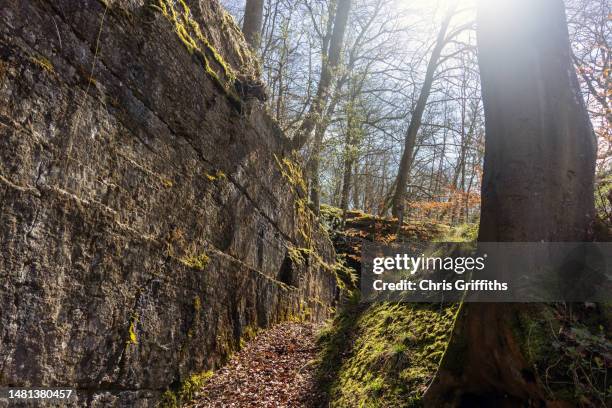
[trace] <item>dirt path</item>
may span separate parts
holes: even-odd
[[[229,361],[227,365],[218,371],[202,390],[195,401],[186,406],[191,408],[210,407],[272,407],[276,408],[291,407],[310,407],[320,405],[313,401],[321,401],[321,395],[316,391],[315,380],[315,367],[313,361],[317,354],[315,339],[316,333],[320,326],[308,323],[282,323],[261,333]]]

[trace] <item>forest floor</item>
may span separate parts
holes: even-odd
[[[430,240],[448,233],[448,228],[441,224],[422,222],[403,225],[399,230],[395,221],[354,211],[349,212],[344,229],[339,230],[342,214],[336,209],[325,206],[322,210],[326,226],[330,229],[337,252],[344,257],[344,301],[335,318],[326,325],[293,322],[283,323],[262,331],[229,361],[227,365],[212,375],[186,407],[307,407],[318,408],[328,406],[381,406],[408,407],[416,406],[436,368],[456,312],[456,305],[404,305],[385,303],[373,306],[360,303],[356,283],[361,261],[361,243],[363,239],[374,242],[393,242],[399,233],[403,239]],[[381,405],[380,397],[385,397],[387,403]]]
[[[236,408],[257,407],[267,408],[302,407],[318,407],[323,395],[317,392],[315,360],[319,351],[316,341],[316,335],[322,326],[310,323],[288,322],[279,324],[261,332],[240,351],[233,356],[226,366],[220,369],[197,394],[195,400],[185,406],[190,408],[211,407],[232,407]]]
[[[380,398],[384,395],[391,406],[406,407],[417,403],[433,373],[449,332],[456,308],[452,305],[430,307],[419,305],[382,304],[372,307],[359,303],[356,277],[361,261],[361,239],[376,242],[389,242],[395,240],[398,233],[405,239],[429,240],[449,232],[445,226],[434,223],[418,223],[406,224],[399,230],[395,221],[354,211],[349,212],[344,229],[340,230],[341,212],[331,207],[324,207],[322,211],[326,226],[330,229],[337,252],[343,256],[346,267],[344,276],[345,300],[336,317],[325,325],[300,322],[282,323],[262,331],[240,351],[233,356],[226,366],[215,372],[195,394],[193,400],[184,406],[191,408],[208,407],[307,407],[318,408],[331,405],[338,406],[380,406]]]
[[[344,228],[340,228],[342,214],[336,208],[324,206],[322,210],[322,217],[344,266],[337,273],[343,287],[343,300],[334,318],[325,325],[302,322],[287,322],[263,330],[228,362],[226,366],[207,377],[204,386],[198,385],[191,402],[185,407],[264,407],[294,407],[317,408],[329,406],[346,407],[414,408],[422,406],[422,397],[433,377],[446,347],[459,309],[457,304],[364,303],[359,301],[358,274],[361,262],[361,242],[365,241],[385,243],[407,240],[452,242],[476,240],[477,225],[467,224],[452,227],[434,222],[410,222],[398,229],[396,221],[353,211],[348,213]],[[577,406],[605,406],[610,396],[607,372],[612,365],[612,346],[605,326],[598,321],[587,326],[583,323],[593,319],[593,312],[575,304],[570,310],[548,307],[548,316],[530,323],[527,353],[533,360],[534,366],[545,368],[541,375],[551,397],[580,402]]]

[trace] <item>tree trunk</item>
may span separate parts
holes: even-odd
[[[354,150],[355,140],[356,124],[354,119],[353,106],[352,100],[347,110],[347,125],[345,141],[343,172],[343,178],[341,198],[340,207],[345,215],[349,205],[350,195],[352,180],[353,167],[355,159],[355,154]]]
[[[581,241],[588,239],[594,212],[593,196],[596,142],[571,61],[563,0],[480,0],[478,14],[478,46],[486,124],[486,135],[482,207],[479,242]],[[520,339],[528,334],[517,330],[515,322],[528,313],[539,316],[544,305],[496,304],[474,304],[465,306],[455,326],[451,340],[435,379],[425,395],[427,406],[544,406],[546,398],[537,383],[536,374],[521,350]]]
[[[353,172],[352,179],[352,192],[353,200],[352,200],[354,208],[359,209],[363,209],[363,206],[361,198],[362,196],[361,188],[363,185],[363,181],[360,175],[360,171],[361,171],[359,162],[354,158],[352,165]]]
[[[316,138],[317,140],[312,157],[309,171],[311,176],[310,179],[311,186],[310,187],[310,195],[311,207],[314,213],[318,216],[320,213],[320,187],[320,159],[322,139],[322,134],[320,138],[321,143],[318,142],[319,138],[318,134],[320,129],[321,128],[317,127],[317,133]]]
[[[392,213],[394,217],[399,218],[403,211],[406,193],[406,188],[412,163],[414,150],[418,132],[420,128],[423,116],[431,90],[433,84],[435,72],[443,49],[446,43],[446,34],[453,15],[453,9],[444,19],[441,27],[433,50],[429,60],[424,81],[405,137],[405,142],[404,149],[400,163],[397,176],[395,192],[392,205]]]
[[[297,150],[303,147],[308,141],[315,126],[319,122],[328,102],[331,85],[339,65],[351,4],[351,0],[338,0],[338,4],[334,21],[334,25],[328,53],[323,52],[323,57],[321,73],[316,94],[310,106],[309,111],[303,121],[296,133],[293,143],[293,147]]]
[[[246,0],[245,12],[242,31],[251,49],[258,50],[260,46],[263,17],[263,12],[264,0]]]
[[[497,6],[481,5],[478,35],[486,126],[482,216],[479,240],[484,241],[579,241],[588,238],[588,228],[594,215],[594,176],[596,149],[596,141],[571,60],[563,0],[505,0],[500,3],[517,18],[518,24],[502,14]]]
[[[352,166],[353,162],[351,158],[347,156],[344,160],[344,164],[343,179],[341,196],[340,207],[343,212],[343,222],[344,224],[345,215],[348,209],[349,203],[351,183],[352,170]]]
[[[326,117],[317,124],[315,128],[315,135],[312,153],[309,166],[309,178],[311,182],[310,198],[313,211],[318,216],[320,212],[320,163],[323,146],[323,139],[329,124],[330,119],[334,112],[339,98],[338,93],[336,89],[336,94],[326,112]]]

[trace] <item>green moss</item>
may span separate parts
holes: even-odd
[[[547,359],[554,350],[552,346],[552,334],[559,329],[559,324],[552,314],[552,310],[544,305],[539,305],[530,307],[516,314],[516,320],[511,327],[515,338],[520,342],[522,354],[526,357],[531,366],[536,366]]]
[[[31,57],[30,59],[33,63],[37,65],[45,71],[51,74],[56,73],[52,64],[47,58],[43,57]]]
[[[347,266],[345,256],[343,255],[338,255],[336,263],[333,266],[333,271],[336,277],[336,283],[340,290],[349,293],[358,290],[358,280],[359,278],[357,273],[354,269]]]
[[[300,267],[304,265],[306,261],[305,254],[307,257],[309,253],[309,249],[305,248],[300,248],[290,247],[287,249],[287,253],[293,265],[297,267]]]
[[[466,355],[468,348],[468,340],[463,336],[458,336],[449,343],[450,338],[446,340],[447,345],[440,357],[440,361],[444,360],[444,366],[447,370],[456,375],[460,376],[464,368],[464,356]],[[462,313],[468,313],[466,310],[465,304],[461,304],[455,309],[455,313],[451,320],[449,332],[453,333],[454,326],[459,322],[459,318]]]
[[[319,382],[329,393],[331,406],[378,407],[383,399],[388,406],[399,407],[419,406],[421,397],[432,378],[446,347],[457,309],[457,305],[441,305],[382,303],[368,306],[356,303],[355,296],[352,302],[321,335],[320,340],[323,351],[319,360]]]
[[[302,168],[299,163],[297,158],[290,158],[286,157],[280,158],[275,154],[274,155],[275,161],[282,175],[289,183],[294,189],[299,189],[298,194],[302,194],[307,191],[306,182],[303,173]]]
[[[191,375],[182,385],[179,392],[180,399],[183,401],[188,401],[193,399],[194,393],[198,391],[211,379],[213,375],[213,371],[204,371],[206,372]]]
[[[199,315],[202,309],[201,301],[199,296],[195,296],[194,299],[194,310],[197,316],[198,315]]]
[[[256,337],[259,330],[257,327],[253,326],[246,326],[243,330],[240,339],[240,348],[244,348],[248,342]]]
[[[226,179],[227,177],[225,173],[223,171],[219,170],[213,175],[212,175],[206,172],[204,172],[204,176],[211,182],[218,181],[216,180]]]
[[[307,189],[305,179],[296,152],[292,158],[286,157],[280,158],[274,153],[274,157],[278,168],[281,174],[291,187],[295,197],[294,205],[295,217],[295,231],[297,235],[309,248],[312,247],[313,228],[318,225],[317,218],[309,207],[306,195]]]
[[[346,266],[343,256],[338,256],[337,261],[333,264],[327,263],[319,254],[315,249],[306,247],[297,247],[289,246],[287,249],[287,254],[291,261],[293,266],[298,268],[307,265],[311,265],[333,274],[336,278],[337,284],[340,288],[347,291],[356,289],[356,285],[358,277],[356,273],[353,269]]]
[[[467,224],[462,224],[449,228],[447,232],[441,237],[436,240],[442,242],[473,242],[477,240],[479,227],[478,223],[471,223]]]
[[[162,185],[167,188],[169,188],[173,187],[173,183],[172,180],[166,178],[162,178],[161,181]]]
[[[196,325],[200,318],[202,307],[200,298],[196,295],[194,298],[193,304],[194,312],[194,316],[189,328],[187,332],[187,339],[182,347],[182,351],[185,351],[187,348],[189,340],[195,335]]]
[[[341,227],[343,215],[342,209],[325,204],[321,204],[320,209],[320,217],[321,221],[326,229],[330,232],[339,230]]]
[[[190,401],[193,400],[197,392],[202,389],[207,382],[213,377],[213,371],[205,371],[205,372],[194,374],[181,383],[177,391],[174,392],[169,390],[164,392],[158,405],[159,408],[177,408]]]
[[[596,320],[592,321],[585,317],[601,316],[592,310],[579,310],[585,306],[572,304],[559,305],[549,304],[533,304],[524,307],[516,313],[516,318],[511,323],[512,334],[519,343],[522,353],[547,392],[552,399],[566,401],[579,406],[605,406],[605,400],[609,394],[608,371],[605,362],[612,346],[604,328]]]
[[[236,75],[233,70],[220,54],[203,34],[198,22],[193,17],[190,9],[184,0],[173,1],[171,0],[158,0],[158,4],[153,7],[160,11],[173,25],[175,34],[176,34],[189,53],[197,55],[202,62],[205,71],[214,82],[234,101],[240,103],[240,99],[234,88],[234,84],[236,80]],[[211,60],[217,66],[213,67]]]
[[[257,77],[261,76],[261,63],[259,59],[256,55],[244,42],[232,40],[232,34],[238,37],[242,36],[242,31],[233,16],[225,10],[221,10],[222,16],[222,25],[225,34],[228,34],[229,41],[235,53],[243,66],[249,64],[252,68],[251,75]]]
[[[173,392],[169,390],[166,390],[162,395],[158,404],[157,403],[157,407],[162,408],[175,408],[179,406],[179,404],[176,393]]]
[[[210,260],[209,256],[204,252],[203,252],[198,255],[189,255],[184,257],[180,259],[180,262],[189,267],[195,269],[200,270],[204,270]]]
[[[301,311],[300,315],[301,321],[310,321],[312,317],[312,309],[307,306],[301,309]]]

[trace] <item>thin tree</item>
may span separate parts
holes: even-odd
[[[338,104],[343,96],[341,92],[343,88],[349,81],[359,60],[364,58],[362,47],[365,42],[369,41],[373,37],[385,32],[386,28],[383,23],[378,28],[378,32],[370,33],[371,28],[375,26],[375,23],[381,12],[388,3],[384,0],[377,0],[372,10],[368,10],[367,14],[362,18],[363,22],[356,21],[361,28],[353,42],[347,43],[351,40],[346,40],[347,56],[346,66],[342,73],[336,81],[333,94],[330,98],[327,108],[319,121],[315,124],[312,152],[309,164],[309,176],[311,184],[311,191],[310,195],[311,207],[316,214],[319,214],[320,200],[320,182],[319,178],[320,168],[320,163],[323,145],[323,138]],[[373,63],[369,62],[364,70],[369,71]]]
[[[322,58],[322,64],[320,77],[316,94],[310,106],[309,111],[296,132],[293,142],[294,149],[300,149],[308,142],[315,127],[320,120],[328,102],[333,78],[339,67],[341,54],[344,43],[344,39],[352,0],[338,0],[336,10],[332,35],[330,40],[328,53],[324,51]]]
[[[414,149],[424,113],[434,80],[435,72],[438,65],[443,50],[448,41],[447,32],[456,7],[456,4],[445,17],[440,28],[437,38],[428,63],[426,73],[418,99],[414,110],[412,113],[410,123],[405,137],[404,148],[398,171],[392,205],[392,214],[402,222],[404,205],[406,194],[406,190],[413,158]]]
[[[343,178],[340,207],[343,212],[343,223],[346,216],[346,212],[349,207],[349,196],[353,183],[353,176],[354,168],[357,157],[357,147],[360,136],[362,126],[359,117],[359,110],[357,98],[359,93],[356,88],[363,85],[363,79],[360,83],[352,87],[346,109],[346,118],[347,122],[345,138],[344,155]]]

